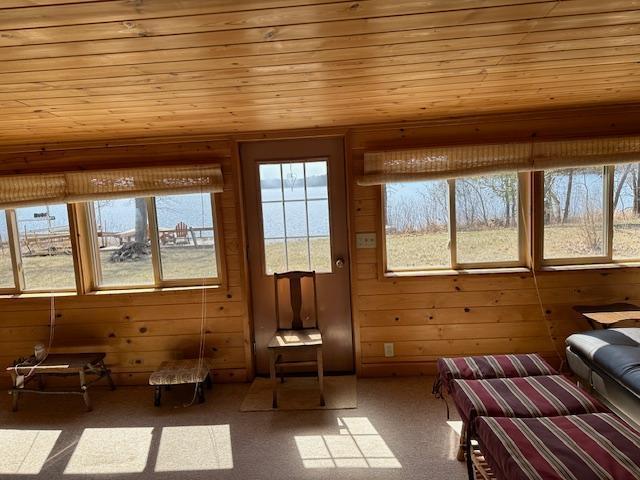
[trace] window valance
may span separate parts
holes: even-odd
[[[56,203],[75,203],[103,199],[129,197],[142,197],[180,193],[221,192],[223,188],[223,178],[220,164],[209,165],[189,165],[78,171],[44,174],[31,174],[7,176],[0,177],[0,209]]]
[[[551,169],[612,164],[640,161],[640,136],[621,136],[551,141],[536,141],[496,144],[465,145],[442,147],[434,147],[404,150],[366,152],[364,158],[364,175],[358,179],[358,184],[363,186],[389,183],[444,179],[494,174],[505,172],[531,171]]]

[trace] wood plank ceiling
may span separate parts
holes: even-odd
[[[209,134],[403,121],[481,113],[640,102],[640,0],[362,0],[356,1],[294,0],[5,0],[0,3],[0,146],[25,145],[190,134]]]

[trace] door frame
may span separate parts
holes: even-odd
[[[259,134],[243,134],[232,137],[232,155],[233,169],[236,192],[236,202],[239,208],[238,214],[240,222],[243,275],[242,283],[245,294],[245,307],[247,311],[247,320],[244,325],[245,351],[245,362],[247,366],[247,380],[251,381],[255,378],[256,366],[256,358],[254,334],[253,294],[251,284],[251,268],[247,253],[248,237],[247,217],[244,190],[244,177],[242,168],[241,145],[247,143],[287,140],[298,140],[308,138],[333,138],[342,140],[343,151],[345,183],[346,213],[347,248],[349,261],[349,281],[350,313],[352,334],[351,339],[355,374],[359,375],[361,371],[360,341],[359,322],[355,314],[357,298],[354,291],[355,271],[355,263],[352,259],[355,252],[355,241],[352,232],[353,215],[352,206],[352,172],[350,131],[346,129],[328,129],[320,131],[316,131],[311,134],[307,131],[291,132],[278,132]],[[261,274],[265,274],[261,265]]]

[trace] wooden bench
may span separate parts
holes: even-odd
[[[207,388],[212,388],[211,370],[211,363],[210,359],[206,358],[200,363],[198,359],[189,359],[166,361],[161,364],[158,370],[152,373],[149,379],[149,384],[155,387],[154,396],[154,406],[160,406],[163,386],[167,391],[174,385],[191,384],[195,384],[197,389],[197,395],[199,403],[203,403],[205,400],[203,384],[206,384]]]
[[[57,394],[82,395],[88,412],[92,409],[88,392],[88,387],[105,376],[112,390],[116,389],[109,371],[105,366],[104,359],[106,354],[102,352],[94,352],[92,353],[62,354],[49,354],[43,361],[39,362],[34,357],[21,361],[6,369],[12,375],[13,385],[9,392],[12,396],[12,410],[17,412],[19,397],[24,393],[45,394]],[[64,377],[78,375],[80,386],[79,390],[44,390],[44,376],[57,376]],[[38,389],[26,388],[34,379],[38,379]],[[93,375],[98,378],[87,381],[87,375]]]

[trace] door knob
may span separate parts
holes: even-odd
[[[340,269],[344,267],[345,262],[343,258],[338,256],[335,262],[336,267]]]

